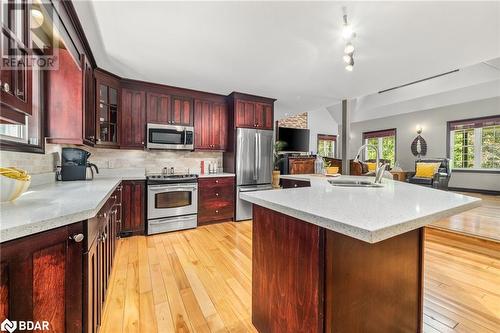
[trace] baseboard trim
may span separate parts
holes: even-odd
[[[500,191],[489,190],[479,189],[462,188],[456,187],[449,187],[448,190],[453,191],[468,192],[484,194],[495,195],[500,195]]]

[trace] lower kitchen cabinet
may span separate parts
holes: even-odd
[[[110,197],[96,216],[86,222],[86,228],[88,236],[87,247],[84,257],[84,316],[86,324],[84,331],[88,333],[96,333],[101,322],[103,309],[109,283],[109,279],[113,264],[119,227],[118,212],[121,206],[121,196],[122,186],[120,185]]]
[[[20,321],[48,321],[50,332],[82,332],[83,327],[82,306],[82,267],[84,239],[84,225],[81,221],[73,224],[0,244],[1,259],[0,268],[0,323],[6,319]]]
[[[198,180],[198,188],[199,192],[198,197],[198,225],[202,225],[217,222],[230,220],[234,218],[235,183],[234,177],[211,177],[209,178],[202,178]]]
[[[96,216],[90,219],[0,244],[1,259],[0,264],[0,323],[6,319],[20,321],[38,321],[42,324],[47,320],[50,332],[76,332],[97,333],[100,323],[115,253],[120,226],[121,214],[121,197],[122,187],[119,186],[106,202]]]
[[[310,181],[306,181],[290,179],[282,178],[280,181],[282,186],[284,189],[289,188],[306,187],[310,187]]]
[[[120,236],[141,235],[145,233],[145,193],[146,189],[145,181],[139,180],[135,180],[131,181],[122,181],[122,206],[121,227]]]

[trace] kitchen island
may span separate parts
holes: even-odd
[[[327,178],[314,175],[281,176],[281,177],[310,183],[309,187],[247,193],[241,195],[243,199],[253,203],[252,312],[252,322],[261,333],[274,332],[422,332],[423,264],[423,245],[425,238],[424,226],[437,220],[479,206],[479,199],[457,194],[384,179],[382,187],[352,187],[332,186]],[[351,177],[341,176],[341,180],[374,180],[368,177]]]

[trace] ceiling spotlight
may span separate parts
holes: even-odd
[[[345,14],[343,15],[343,19],[344,25],[342,31],[342,36],[345,40],[349,40],[353,38],[355,35],[355,34],[352,27],[348,22],[347,18],[347,14]]]
[[[351,55],[346,54],[346,55],[343,56],[343,59],[345,63],[350,64],[352,62],[352,58]]]
[[[348,54],[352,54],[354,51],[354,47],[352,43],[350,42],[346,44],[344,51],[344,53]]]
[[[348,40],[352,38],[354,33],[351,26],[349,25],[345,25],[343,28],[342,33],[342,37],[346,40]]]
[[[354,60],[352,56],[349,56],[349,62],[346,61],[347,63],[346,67],[344,68],[348,71],[352,71],[353,69],[354,64]],[[344,55],[344,60],[346,60],[345,56]]]

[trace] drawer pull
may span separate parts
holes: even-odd
[[[218,214],[220,212],[217,210],[215,210],[215,213]]]
[[[218,197],[219,197],[219,193],[215,193],[215,196]]]
[[[215,183],[219,183],[219,180],[216,180]]]
[[[68,237],[70,238],[68,239],[71,239],[77,243],[79,243],[83,241],[84,237],[85,236],[81,233]]]

